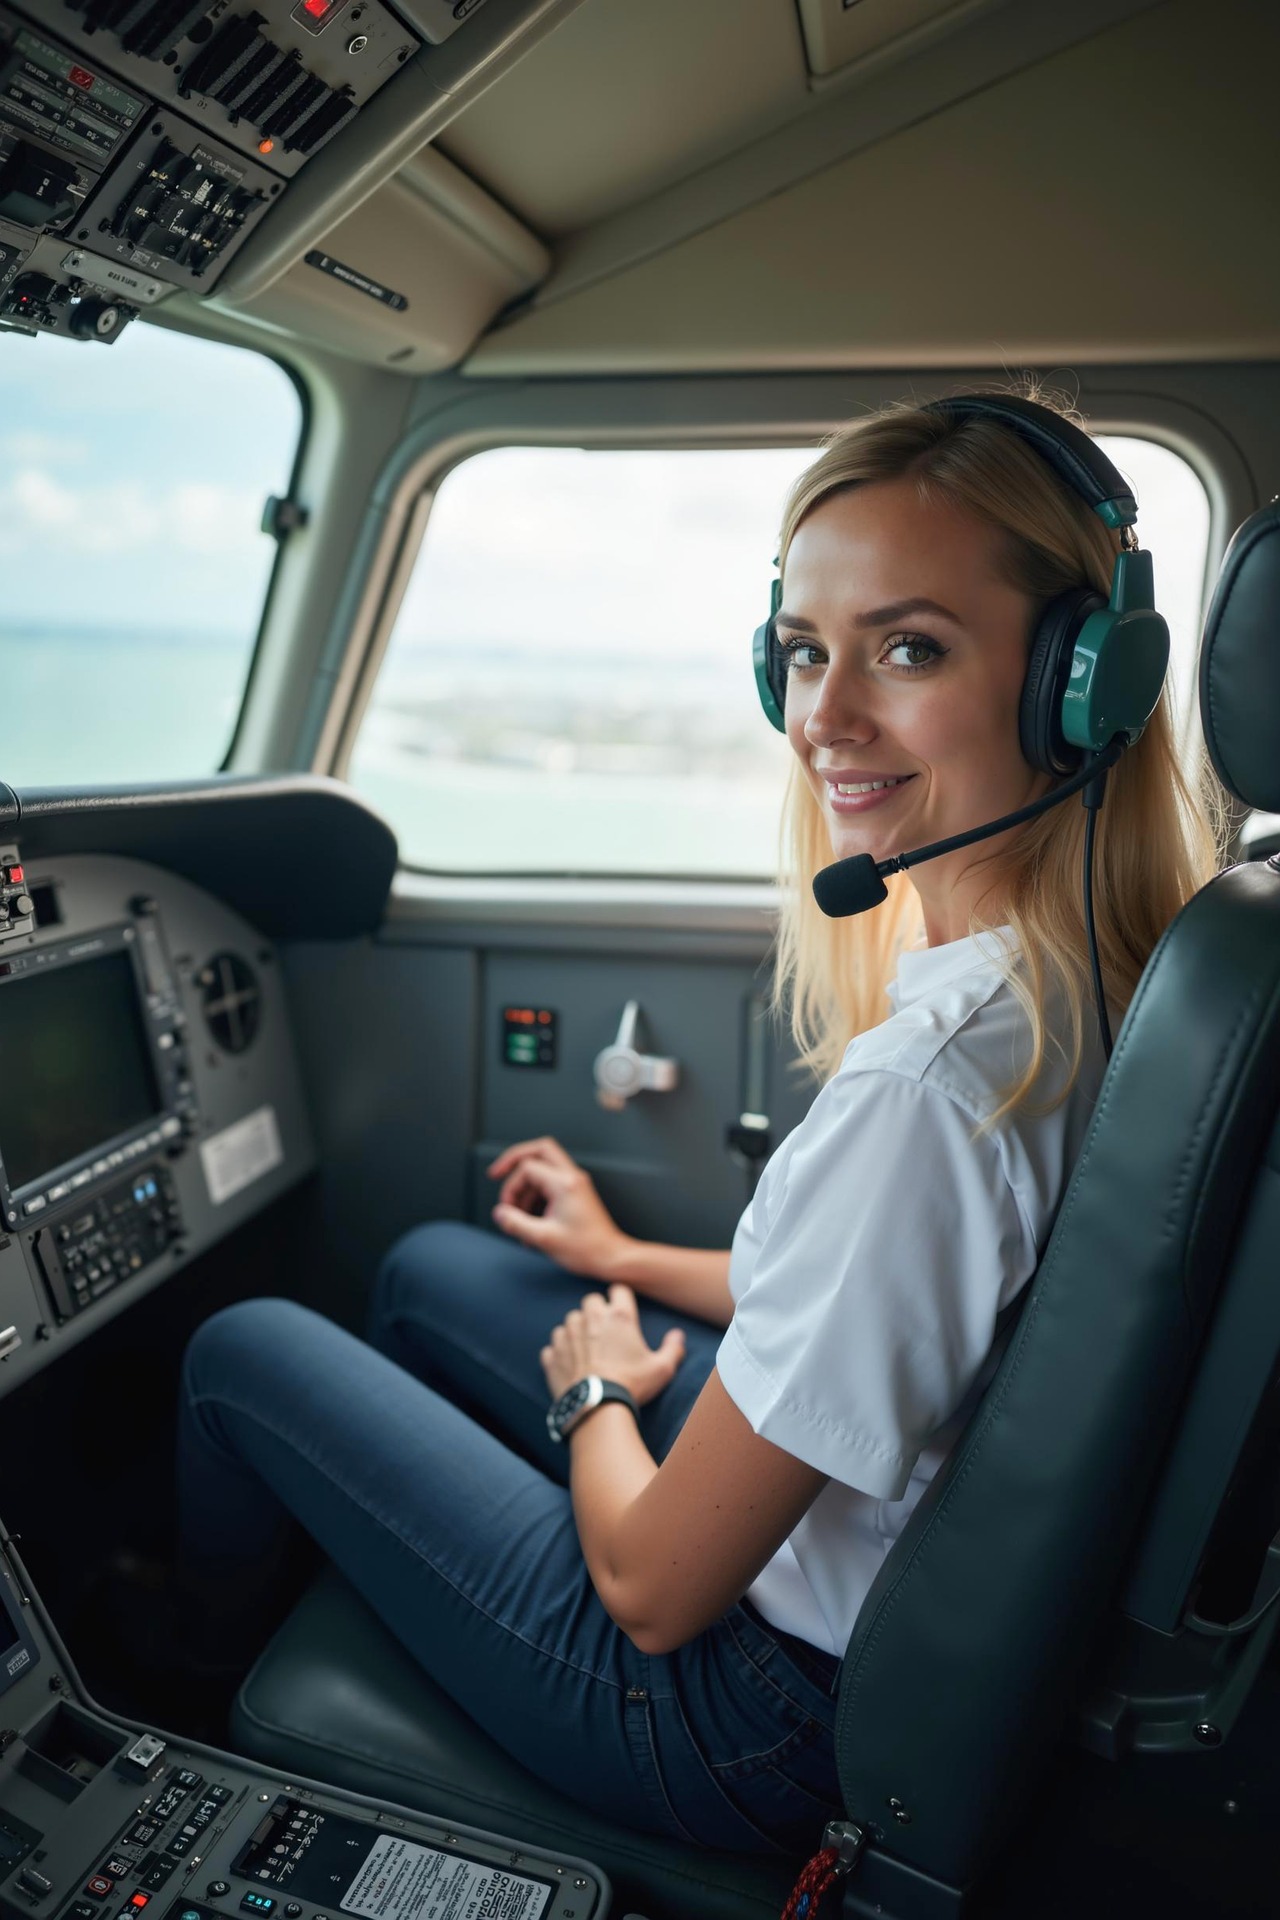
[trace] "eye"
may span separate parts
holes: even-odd
[[[943,658],[950,650],[927,636],[916,634],[898,635],[890,641],[881,657],[882,662],[891,665],[897,672],[916,673],[925,670],[937,660]],[[895,654],[915,656],[894,662],[890,657]]]
[[[821,664],[821,649],[812,642],[797,636],[777,635],[778,643],[783,653],[785,667],[788,672],[810,668]]]

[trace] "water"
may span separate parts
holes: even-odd
[[[15,787],[139,783],[213,773],[225,755],[239,708],[252,643],[205,635],[149,636],[106,628],[95,634],[29,627],[0,629],[0,662],[8,721],[0,749],[0,777]]]

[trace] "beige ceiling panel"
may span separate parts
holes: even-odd
[[[980,9],[986,0],[797,0],[810,67],[814,74],[823,77],[854,61],[864,59],[925,28],[941,30]]]
[[[808,96],[806,66],[794,0],[587,0],[559,29],[451,124],[441,145],[537,231],[551,238],[572,232],[651,194],[803,110]]]
[[[261,325],[316,343],[357,359],[420,375],[456,363],[502,306],[537,283],[547,272],[550,258],[541,243],[440,155],[427,148],[327,235],[309,255],[241,311]],[[313,264],[317,253],[328,265]]]
[[[1274,112],[1274,75],[1280,67],[1280,10],[1248,0],[1221,0],[1208,21],[1200,0],[1174,0],[997,84],[628,270],[522,315],[483,341],[468,364],[473,372],[616,371],[793,366],[1021,365],[1093,360],[1276,356],[1280,351],[1280,252],[1274,244],[1280,171],[1280,120]],[[1230,63],[1230,86],[1207,70],[1207,35]]]

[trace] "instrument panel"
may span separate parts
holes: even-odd
[[[17,8],[0,5],[0,329],[110,342],[139,311],[178,287],[208,293],[231,257],[297,174],[419,50],[422,38],[378,0],[37,0]]]
[[[237,913],[192,883],[145,862],[105,855],[65,856],[29,867],[18,844],[0,849],[0,1240],[0,1394],[7,1391],[125,1305],[181,1269],[310,1171],[316,1156],[274,948]]]
[[[339,1914],[378,1916],[385,1920],[605,1920],[612,1900],[607,1876],[585,1860],[464,1827],[279,1773],[237,1756],[108,1716],[81,1692],[25,1569],[0,1524],[0,1688],[4,1725],[0,1738],[0,1920],[234,1920],[331,1920]]]

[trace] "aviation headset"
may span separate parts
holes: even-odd
[[[1080,767],[1086,753],[1101,752],[1120,734],[1129,746],[1138,738],[1159,701],[1170,646],[1167,624],[1155,610],[1151,557],[1131,536],[1115,561],[1109,600],[1085,584],[1056,596],[1042,611],[1032,639],[1019,710],[1019,737],[1024,758],[1036,769],[1061,778]],[[1120,473],[1084,431],[1044,406],[1013,396],[964,396],[929,403],[921,410],[953,422],[986,418],[1017,433],[1109,527],[1127,533],[1137,518],[1136,500]],[[754,634],[756,683],[764,711],[776,729],[784,730],[786,658],[775,631],[782,581],[774,579],[770,617]]]

